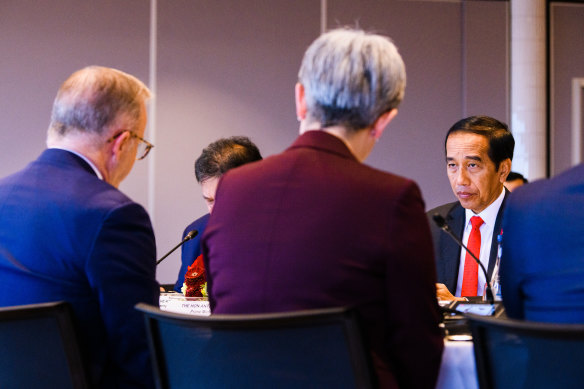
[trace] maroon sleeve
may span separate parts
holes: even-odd
[[[398,259],[387,262],[386,290],[387,294],[387,315],[391,318],[389,322],[387,350],[395,364],[395,373],[400,388],[434,388],[438,375],[444,343],[439,326],[440,314],[436,296],[436,278],[434,256],[430,231],[424,208],[424,204],[418,186],[410,181],[401,194],[391,215],[391,257]]]

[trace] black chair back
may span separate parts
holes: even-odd
[[[72,312],[68,303],[62,302],[53,302],[0,308],[0,343],[2,351],[0,355],[0,387],[13,389],[20,388],[67,388],[80,389],[88,387],[88,382],[77,340],[77,336],[72,319]]]
[[[510,388],[517,389],[560,388],[564,389],[584,387],[584,325],[541,323],[468,315],[473,341],[480,389],[497,389]]]
[[[145,304],[139,304],[135,307],[145,314],[158,389],[212,388],[370,388],[375,385],[368,352],[364,346],[355,311],[342,308],[316,310],[271,314],[194,316],[167,312]]]

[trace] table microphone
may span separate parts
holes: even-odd
[[[192,239],[198,235],[198,231],[196,230],[190,230],[192,231],[188,232],[182,241],[156,262],[156,265],[160,264],[163,260],[171,254],[186,242]]]
[[[471,256],[475,260],[482,270],[484,274],[486,282],[486,296],[487,300],[490,304],[494,304],[494,299],[492,291],[487,272],[485,268],[478,258],[476,257],[474,253],[469,250],[463,243],[452,231],[446,222],[443,216],[437,213],[433,214],[433,219],[437,226],[449,235],[458,245],[466,250]]]

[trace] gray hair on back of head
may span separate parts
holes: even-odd
[[[54,101],[49,130],[62,136],[73,130],[99,135],[121,115],[127,115],[132,127],[127,129],[132,130],[140,116],[141,104],[151,97],[151,92],[143,82],[131,75],[116,69],[97,66],[90,66],[74,72],[61,86]]]
[[[355,29],[341,28],[324,33],[311,44],[305,53],[298,75],[300,83],[304,86],[308,119],[319,122],[323,128],[340,124],[349,130],[357,130],[371,126],[382,114],[398,107],[404,96],[406,82],[405,65],[396,47],[389,38]]]

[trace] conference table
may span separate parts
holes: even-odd
[[[445,340],[445,346],[442,358],[442,362],[436,387],[438,389],[478,389],[478,384],[473,345],[472,341],[453,341]]]
[[[472,341],[468,340],[459,340],[457,341],[449,340],[447,336],[445,339],[445,346],[442,358],[442,362],[436,387],[438,389],[478,389],[478,383],[476,371],[475,360]],[[210,315],[209,303],[206,298],[186,297],[178,293],[161,293],[160,300],[160,308],[167,311],[195,315]]]

